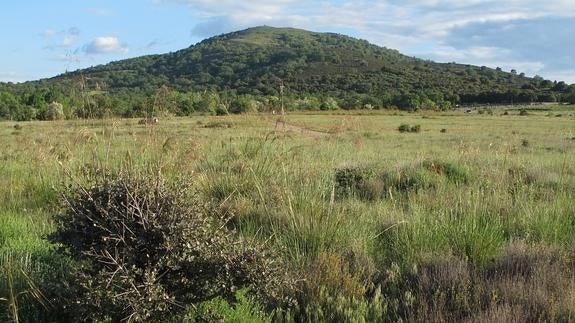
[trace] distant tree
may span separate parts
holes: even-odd
[[[60,103],[54,101],[48,105],[44,116],[45,120],[61,120],[65,118],[64,109],[63,105]]]
[[[230,113],[239,113],[258,112],[260,104],[253,96],[249,95],[243,95],[245,96],[240,96],[235,99],[230,103],[229,110]]]
[[[201,99],[198,103],[198,111],[210,114],[215,114],[216,110],[217,107],[220,102],[219,101],[219,97],[217,93],[210,92],[206,92],[208,93],[203,94]]]
[[[562,92],[566,91],[568,89],[568,85],[563,81],[561,81],[554,85],[554,87],[552,89],[555,91]]]
[[[564,101],[569,103],[571,104],[575,104],[575,85],[570,85],[567,91],[567,92],[564,97]]]
[[[153,104],[151,105],[151,109],[148,114],[148,118],[155,116],[166,116],[170,115],[174,113],[174,96],[168,87],[163,85],[157,89],[154,96],[153,100]]]
[[[557,100],[557,98],[554,93],[546,92],[548,93],[543,93],[538,96],[538,100],[541,102],[556,102]]]
[[[14,115],[22,108],[15,96],[8,92],[0,92],[0,119],[13,119]]]
[[[335,110],[339,109],[339,105],[335,99],[331,97],[328,97],[324,99],[321,104],[320,107],[321,110]]]

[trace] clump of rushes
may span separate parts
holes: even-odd
[[[421,131],[421,125],[414,125],[412,126],[408,124],[402,124],[398,127],[398,131],[402,133],[409,132],[413,133],[417,133]]]

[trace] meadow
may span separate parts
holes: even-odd
[[[62,192],[99,174],[110,174],[127,167],[160,176],[168,182],[188,181],[215,216],[227,218],[226,225],[244,239],[277,252],[285,270],[298,282],[293,303],[285,308],[265,309],[241,291],[235,301],[219,299],[203,302],[223,321],[432,321],[513,321],[575,321],[575,109],[571,106],[554,106],[539,110],[494,108],[489,110],[408,113],[389,111],[368,111],[320,113],[289,113],[281,123],[277,115],[261,114],[164,118],[156,125],[139,125],[137,119],[120,119],[14,122],[0,122],[0,320],[29,321],[61,321],[61,310],[56,310],[59,294],[54,284],[68,279],[70,260],[45,238],[57,228],[53,217],[63,211]],[[413,131],[399,132],[401,126]]]

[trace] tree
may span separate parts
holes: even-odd
[[[321,110],[335,110],[339,109],[339,106],[337,102],[334,98],[330,97],[328,97],[324,99],[321,104],[320,107]]]
[[[65,118],[64,109],[63,105],[59,103],[54,101],[55,102],[50,103],[47,108],[44,117],[45,120],[61,120]]]
[[[564,101],[565,101],[571,104],[575,104],[575,85],[570,85],[567,91],[567,92],[564,97]]]
[[[0,92],[0,119],[12,119],[16,112],[19,110],[21,106],[14,95],[8,92]]]
[[[564,81],[560,81],[552,88],[553,90],[559,92],[563,92],[567,90],[568,88],[568,86]]]

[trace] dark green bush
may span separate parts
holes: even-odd
[[[121,174],[93,186],[74,187],[65,196],[67,206],[64,212],[56,217],[58,228],[50,239],[62,245],[62,249],[81,265],[74,271],[75,281],[65,282],[61,288],[69,288],[73,296],[63,302],[69,312],[78,319],[103,320],[161,321],[171,314],[181,312],[186,304],[197,304],[220,296],[233,302],[236,290],[248,287],[264,304],[274,308],[283,304],[281,285],[290,284],[274,256],[261,249],[247,244],[225,226],[225,220],[210,215],[192,192],[180,183],[168,184],[156,175],[129,175]]]
[[[406,124],[402,124],[398,127],[398,131],[402,133],[407,132],[409,132],[411,128],[410,125]]]
[[[413,125],[415,126],[411,126],[410,131],[410,132],[415,133],[419,133],[421,130],[421,126],[419,125]]]
[[[374,172],[372,168],[366,166],[356,165],[347,165],[342,167],[335,170],[335,190],[337,195],[341,197],[344,196],[356,195],[361,194],[362,188],[366,186],[366,182],[371,178]]]
[[[417,133],[421,131],[421,126],[419,125],[415,125],[411,126],[408,124],[402,124],[398,127],[398,131],[401,133],[409,132],[413,133]]]
[[[218,116],[222,116],[230,114],[226,106],[222,104],[219,104],[215,109],[215,114]]]
[[[472,180],[472,175],[468,168],[451,161],[443,161],[429,160],[418,164],[404,167],[395,170],[377,169],[373,167],[359,166],[346,166],[335,170],[335,191],[339,197],[353,196],[367,200],[374,200],[382,198],[390,194],[390,190],[405,193],[409,192],[437,188],[444,177],[449,183],[462,184],[467,184]]]
[[[529,115],[528,111],[525,109],[521,109],[519,115],[521,116],[525,116]]]
[[[522,139],[522,143],[521,143],[523,147],[529,147],[530,145],[529,141],[526,139]]]

